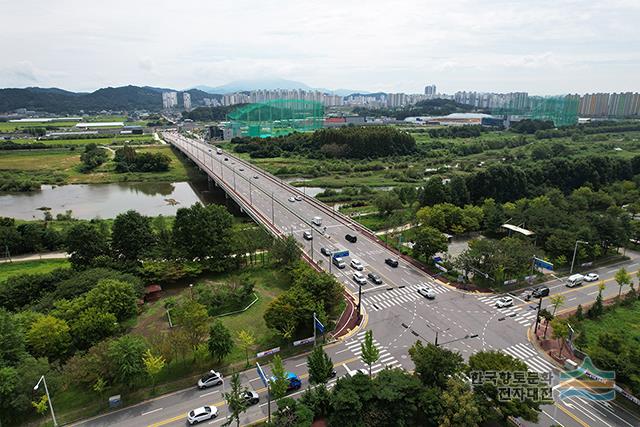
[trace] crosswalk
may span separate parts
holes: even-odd
[[[537,310],[532,310],[528,307],[517,307],[513,306],[502,308],[496,307],[496,301],[504,296],[502,295],[494,295],[490,296],[486,296],[478,297],[478,300],[492,307],[505,316],[512,317],[514,321],[515,321],[523,326],[528,327],[532,325],[535,321],[537,313]]]
[[[525,362],[531,370],[539,373],[552,372],[554,367],[550,362],[539,356],[538,352],[529,345],[522,343],[516,344],[501,350],[501,351]]]
[[[384,290],[377,292],[367,293],[366,297],[363,297],[363,301],[369,310],[374,311],[378,311],[397,305],[402,305],[413,302],[418,299],[424,299],[424,297],[416,291],[420,288],[425,286],[416,284],[402,287],[398,287],[392,290]],[[438,284],[428,286],[437,294],[445,294],[450,290]]]
[[[371,373],[374,374],[388,367],[391,368],[402,368],[401,363],[391,354],[387,348],[383,346],[373,337],[373,343],[379,351],[379,358],[376,364],[372,365],[371,369]],[[362,352],[361,345],[364,341],[366,331],[361,331],[351,340],[345,343],[346,346],[354,356],[361,356]],[[368,371],[368,366],[366,365],[360,360],[362,368]],[[358,368],[354,362],[354,368]],[[349,369],[352,371],[356,369]]]

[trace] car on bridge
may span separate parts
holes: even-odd
[[[258,175],[254,175],[253,178],[255,179],[259,179],[259,176]]]
[[[313,239],[313,235],[311,231],[304,231],[303,234],[303,238],[306,240],[311,240]]]
[[[600,279],[599,275],[596,273],[589,273],[584,276],[584,281],[588,282],[592,282],[597,281]]]
[[[373,282],[375,284],[381,285],[383,282],[380,276],[377,274],[373,272],[369,272],[367,276],[369,280]]]
[[[303,200],[302,196],[297,195],[293,197],[295,198],[294,199],[297,201],[301,201]]]
[[[358,271],[362,271],[364,270],[364,266],[360,261],[356,259],[352,259],[350,265],[353,268]]]
[[[294,203],[296,201],[295,197],[292,196],[288,198],[288,201]]]
[[[187,420],[190,425],[192,425],[217,417],[218,413],[218,410],[216,406],[212,406],[206,405],[208,406],[203,406],[195,409],[191,411],[187,414]]]
[[[355,235],[350,234],[346,234],[345,237],[346,240],[352,243],[356,243],[357,241],[357,236]]]
[[[549,295],[550,291],[548,287],[546,286],[540,286],[532,290],[532,297],[535,298],[541,298]]]
[[[367,283],[366,279],[362,273],[358,272],[354,272],[353,276],[353,280],[361,286],[366,284]]]
[[[330,256],[333,251],[334,253],[334,249],[329,247],[321,247],[320,251],[321,251],[322,254],[326,256]]]
[[[343,269],[347,266],[341,257],[335,257],[332,262],[333,262],[334,266],[335,264],[339,269]]]
[[[225,156],[224,161],[228,161],[229,160],[227,156],[226,158]]]
[[[513,298],[508,296],[506,296],[501,298],[496,301],[496,307],[501,308],[505,308],[513,305]]]
[[[385,258],[385,263],[390,266],[394,268],[397,268],[399,264],[398,260],[396,259],[391,258],[387,258],[386,260]]]

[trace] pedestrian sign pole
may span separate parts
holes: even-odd
[[[313,319],[314,323],[313,327],[314,333],[314,347],[316,343],[316,331],[318,331],[322,334],[324,333],[325,329],[324,325],[317,319],[316,314],[314,311],[313,315]]]
[[[268,397],[268,423],[271,423],[271,403],[270,386],[269,381],[268,381],[264,372],[258,362],[256,362],[257,371],[259,378],[260,378],[267,389]]]

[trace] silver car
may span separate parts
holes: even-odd
[[[216,406],[210,406],[206,405],[208,406],[203,406],[195,409],[191,411],[187,414],[187,419],[189,424],[192,425],[196,424],[200,422],[209,420],[218,416],[218,410]]]
[[[423,287],[418,290],[418,294],[419,293],[423,296],[428,299],[435,299],[436,295],[436,294],[433,289],[432,289],[428,287]]]
[[[223,382],[223,377],[221,373],[212,370],[201,378],[199,380],[197,384],[199,389],[203,389],[214,386],[221,385]]]

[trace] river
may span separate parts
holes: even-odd
[[[120,213],[133,209],[144,215],[151,216],[162,215],[169,216],[174,215],[179,207],[188,207],[197,202],[208,203],[225,203],[224,195],[217,191],[211,192],[206,189],[206,181],[202,184],[193,184],[189,182],[160,183],[152,182],[65,185],[61,186],[43,186],[38,191],[19,193],[0,193],[0,216],[26,220],[42,219],[44,215],[42,208],[49,208],[54,218],[58,214],[71,210],[73,218],[83,219],[102,218],[113,218]]]

